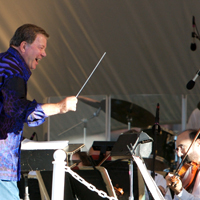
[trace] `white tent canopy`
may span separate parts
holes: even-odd
[[[0,33],[0,48],[1,52],[6,51],[10,40],[16,28],[25,23],[34,23],[44,28],[50,35],[47,50],[47,57],[42,60],[33,74],[29,81],[28,96],[29,99],[35,99],[41,102],[47,97],[54,96],[65,96],[76,95],[95,66],[105,51],[107,54],[81,93],[81,95],[118,95],[127,96],[137,94],[177,95],[181,97],[183,95],[199,95],[200,80],[197,80],[194,88],[190,91],[185,88],[188,81],[193,78],[196,72],[200,67],[200,43],[196,38],[197,51],[190,51],[190,45],[193,41],[191,35],[193,30],[192,25],[192,17],[195,16],[196,25],[200,28],[200,11],[199,13],[200,2],[195,0],[172,0],[164,1],[154,0],[150,1],[142,0],[70,0],[49,1],[45,0],[36,0],[32,1],[22,0],[18,1],[10,0],[1,2],[0,13],[0,22],[1,26]],[[195,98],[191,97],[190,105],[191,109],[195,108],[198,102]],[[169,107],[176,112],[176,107],[171,108],[171,104],[167,105],[169,101],[165,101],[163,107]],[[27,137],[32,134],[27,132]],[[151,108],[154,112],[155,107]],[[157,103],[156,99],[153,100]]]

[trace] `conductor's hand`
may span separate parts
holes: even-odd
[[[60,111],[60,113],[65,113],[69,111],[76,111],[77,103],[78,101],[76,97],[74,96],[70,96],[72,97],[67,97],[61,101],[59,102],[58,103]]]
[[[167,186],[172,189],[175,193],[176,195],[180,193],[182,190],[182,183],[180,179],[172,174],[169,173],[165,178],[167,183]]]

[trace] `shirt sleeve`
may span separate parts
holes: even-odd
[[[44,112],[41,106],[41,104],[37,104],[37,105],[34,111],[28,116],[27,123],[29,127],[38,126],[44,122],[46,117],[47,117]]]
[[[40,124],[44,122],[44,118],[46,117],[41,107],[41,105],[36,102],[36,100],[31,101],[27,100],[26,96],[27,92],[26,83],[24,79],[22,77],[18,76],[12,76],[7,79],[4,83],[1,89],[1,90],[3,97],[3,107],[5,114],[8,118],[13,118],[17,120],[21,120],[26,123],[27,123],[31,126],[35,126]]]
[[[189,129],[199,129],[200,127],[200,110],[197,108],[195,108],[189,117],[189,118],[186,128]]]
[[[34,107],[38,104],[34,102],[32,102],[26,99],[26,92],[27,94],[26,88],[26,84],[23,78],[16,76],[14,76],[7,79],[6,79],[1,89],[1,90],[3,97],[3,106],[5,114],[8,117],[15,118],[24,117],[26,116],[26,112],[33,112],[29,110],[31,109],[34,110]]]
[[[176,194],[174,199],[177,200],[199,200],[200,198],[199,196],[195,196],[189,193],[184,189],[177,195]]]

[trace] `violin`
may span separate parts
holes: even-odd
[[[124,193],[123,189],[119,187],[119,185],[117,183],[115,187],[114,185],[114,189],[115,191],[118,196],[122,196]]]
[[[199,168],[199,165],[198,164],[194,162],[189,162],[191,163],[186,163],[183,165],[175,176],[172,176],[171,181],[173,183],[174,183],[178,184],[181,179],[182,182],[182,187],[187,190],[188,190],[191,185],[195,179],[197,173]]]

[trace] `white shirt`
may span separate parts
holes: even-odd
[[[163,176],[163,175],[156,173],[155,174],[155,179],[154,179],[156,183],[157,186],[162,186],[166,191],[166,181]],[[164,198],[167,200],[172,200],[171,194],[169,189],[167,189],[167,192]],[[145,200],[149,200],[149,196],[146,188],[145,186]],[[150,170],[149,173],[151,173]]]
[[[196,130],[200,129],[200,110],[197,108],[195,108],[191,114],[188,120],[187,127],[187,129],[198,129]]]
[[[175,196],[174,200],[200,200],[200,172],[198,172],[194,186],[192,194],[188,193],[184,188],[181,193],[178,194],[180,195],[175,195]]]
[[[184,189],[177,195],[174,196],[174,200],[200,200],[200,172],[198,172],[193,189],[193,192],[191,194],[189,193]],[[171,194],[169,189],[170,188],[166,189],[166,181],[162,175],[156,173],[155,180],[157,186],[162,186],[167,192],[165,196],[163,197],[167,200],[172,200]],[[145,189],[145,200],[149,200],[149,197],[146,188]]]

